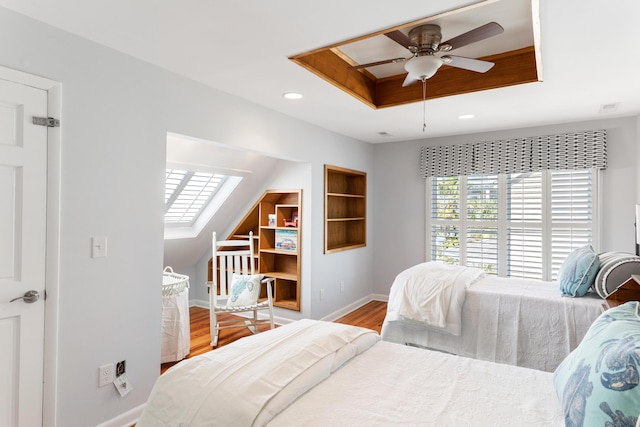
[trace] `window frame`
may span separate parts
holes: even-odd
[[[433,204],[432,195],[433,177],[426,177],[425,192],[425,209],[426,219],[425,238],[426,260],[431,262],[434,249],[432,238],[433,224],[449,225],[459,227],[458,234],[459,251],[458,260],[459,265],[466,265],[468,252],[467,247],[467,232],[470,227],[477,228],[488,227],[497,228],[498,255],[497,259],[498,271],[497,276],[507,277],[508,269],[507,262],[508,232],[509,226],[514,224],[507,217],[507,186],[508,174],[478,174],[470,176],[488,176],[497,175],[498,181],[498,219],[485,221],[467,219],[467,176],[458,176],[459,184],[459,219],[441,219],[433,221]],[[558,230],[558,225],[567,225],[574,227],[572,220],[562,221],[552,221],[550,217],[551,209],[551,173],[561,171],[545,170],[540,172],[542,176],[542,186],[541,203],[543,207],[543,214],[540,222],[517,222],[518,228],[525,230],[530,229],[540,229],[542,242],[541,251],[542,274],[540,279],[548,281],[556,280],[557,272],[561,263],[553,259],[553,253],[551,244],[553,235],[551,231]],[[602,178],[602,171],[594,168],[581,170],[588,170],[591,174],[591,184],[592,216],[590,225],[587,229],[591,231],[591,244],[597,252],[600,245],[602,228],[602,211],[601,200],[599,196]],[[569,252],[576,248],[572,247]]]

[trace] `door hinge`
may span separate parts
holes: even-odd
[[[60,125],[60,121],[61,120],[50,117],[34,117],[36,116],[32,117],[32,123],[36,125],[44,126],[49,127],[59,127]]]

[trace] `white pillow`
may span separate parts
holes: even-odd
[[[264,275],[254,274],[256,275],[240,275],[234,274],[227,301],[227,307],[248,306],[257,303],[260,293],[260,283]]]

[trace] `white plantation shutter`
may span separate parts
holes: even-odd
[[[497,226],[499,206],[498,189],[498,175],[476,175],[466,177],[466,191],[465,244],[463,250],[465,265],[480,268],[484,268],[487,273],[498,274],[498,230]]]
[[[431,259],[444,261],[450,264],[459,264],[459,226],[458,221],[460,218],[460,181],[459,177],[442,177],[438,178],[433,178],[432,192],[430,196],[432,201],[431,217],[438,219],[438,223],[429,228],[432,244]]]
[[[428,218],[428,244],[432,260],[439,260],[452,264],[461,264],[483,268],[488,274],[546,280],[556,280],[557,273],[563,261],[572,250],[593,242],[597,222],[594,217],[596,169],[564,171],[545,171],[492,175],[478,175],[454,177],[433,177],[428,179],[428,204],[430,208]]]
[[[589,171],[553,171],[551,179],[551,244],[554,249],[552,253],[552,261],[553,279],[555,280],[561,264],[573,249],[592,243],[594,236],[594,204],[593,187],[594,175]]]
[[[469,221],[495,221],[498,217],[498,175],[479,175],[477,176],[467,176],[466,183],[467,192],[466,199],[467,203],[466,216]]]
[[[460,239],[460,228],[454,225],[444,226],[435,225],[431,227],[432,249],[432,259],[445,262],[445,263],[453,265],[460,265],[460,247],[459,243]]]
[[[508,208],[507,215],[507,219],[511,222],[524,224],[531,223],[540,224],[542,220],[542,174],[538,172],[511,174],[507,176],[507,204]]]
[[[489,274],[498,275],[498,231],[497,227],[477,227],[469,226],[466,231],[466,260],[465,265],[472,267],[482,268]]]
[[[507,229],[508,237],[508,241],[506,253],[507,261],[507,271],[504,275],[508,277],[517,277],[542,280],[545,279],[544,270],[543,238],[541,229],[529,228],[521,228],[511,227]]]
[[[192,225],[215,194],[217,190],[227,177],[224,175],[212,173],[197,172],[175,169],[166,169],[165,198],[165,225]]]
[[[542,279],[543,273],[542,235],[541,230],[544,211],[543,184],[543,174],[539,172],[509,174],[506,179],[507,209],[506,213],[507,231],[507,258],[506,262],[507,276],[537,279]]]
[[[459,177],[441,177],[439,178],[434,178],[434,183],[432,196],[433,204],[433,211],[432,213],[435,218],[446,219],[459,218],[460,214],[460,181]]]

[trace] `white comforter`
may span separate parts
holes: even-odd
[[[476,268],[460,266],[452,266],[437,262],[425,262],[408,269],[399,274],[392,285],[389,298],[387,314],[387,321],[394,321],[399,320],[411,322],[448,334],[459,336],[461,332],[462,307],[465,301],[467,289],[485,275],[483,270]]]
[[[380,340],[376,331],[334,323],[303,320],[273,330],[243,339],[222,348],[182,362],[169,370],[159,378],[153,390],[137,427],[186,426],[258,426],[263,425],[302,394],[326,378],[344,363]]]
[[[374,332],[351,326],[312,321],[298,321],[236,342],[201,356],[181,362],[159,378],[137,426],[203,426],[240,427],[262,425],[273,427],[303,426],[308,427],[361,426],[373,427],[410,426],[538,427],[563,425],[561,407],[554,391],[551,373],[486,362],[380,341]]]
[[[328,379],[306,393],[269,423],[267,427],[353,427],[549,427],[564,427],[561,405],[555,393],[551,373],[465,358],[423,349],[380,341],[370,349],[352,360]]]
[[[579,344],[594,320],[602,313],[602,300],[594,293],[579,298],[563,297],[557,282],[547,282],[529,279],[506,278],[487,275],[468,289],[462,312],[462,334],[456,336],[418,325],[416,322],[385,318],[381,332],[382,340],[403,344],[407,343],[468,357],[553,372],[564,358]]]

